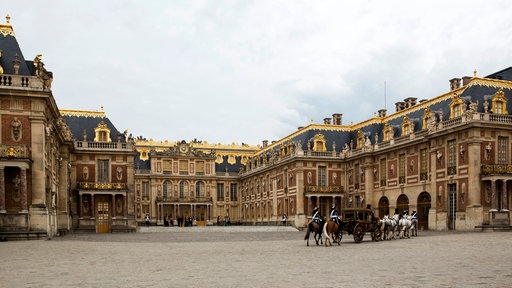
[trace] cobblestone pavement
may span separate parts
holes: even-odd
[[[350,236],[345,235],[341,244],[330,247],[316,246],[313,239],[307,248],[304,239],[305,232],[288,227],[232,227],[141,227],[138,233],[126,234],[76,234],[44,240],[0,242],[0,287],[7,287],[345,287],[510,287],[512,282],[512,233],[502,232],[446,232],[420,231],[418,238],[373,242],[367,233],[362,243],[356,244]]]

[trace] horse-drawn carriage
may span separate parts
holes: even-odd
[[[357,244],[363,241],[364,235],[368,232],[370,233],[372,240],[376,241],[380,239],[381,232],[378,226],[378,219],[374,215],[371,209],[367,208],[346,208],[341,211],[340,215],[342,219],[342,230],[348,232],[348,235],[353,235],[354,240]]]

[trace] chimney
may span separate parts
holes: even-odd
[[[342,125],[342,114],[340,113],[336,113],[332,115],[333,117],[333,124],[336,125]]]
[[[303,126],[299,126],[298,129],[299,130],[303,129],[304,127]]]
[[[264,140],[262,141],[263,145],[263,148],[267,147],[268,145],[269,140],[268,142],[268,140]]]
[[[404,109],[405,107],[405,103],[403,102],[396,102],[395,104],[396,108],[396,112],[398,112]]]
[[[456,90],[456,89],[460,88],[461,80],[460,78],[454,78],[450,80],[449,79],[450,85],[450,91]]]
[[[471,81],[472,77],[468,76],[464,76],[463,78],[462,76],[462,85],[465,86]]]
[[[329,124],[330,126],[331,122],[331,119],[329,118],[324,118],[324,124]]]
[[[405,108],[409,108],[417,104],[416,103],[417,98],[411,97],[407,97],[409,98],[404,99],[405,104]]]
[[[385,109],[382,109],[378,110],[378,116],[382,118],[386,117],[386,114],[387,110]]]

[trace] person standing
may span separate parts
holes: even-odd
[[[286,213],[283,213],[282,220],[282,221],[283,226],[287,226],[286,225],[287,216]]]

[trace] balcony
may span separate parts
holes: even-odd
[[[0,147],[1,151],[0,153],[1,153],[0,157],[5,158],[10,158],[25,159],[29,158],[29,150],[27,146],[23,145],[16,145],[2,144]]]
[[[75,141],[74,145],[76,150],[99,150],[106,151],[104,150],[113,151],[132,151],[133,149],[133,144],[128,142],[97,142]]]
[[[157,197],[157,202],[172,203],[212,203],[212,198],[210,197]]]
[[[319,193],[326,193],[324,194],[335,193],[337,194],[345,192],[344,191],[343,186],[305,186],[304,189],[305,194],[312,193],[318,194]]]
[[[78,189],[83,190],[107,190],[112,191],[127,190],[127,184],[125,183],[109,183],[89,182],[78,182]]]
[[[33,76],[11,75],[0,75],[0,87],[17,88],[17,89],[28,90],[28,89],[33,90],[38,90],[43,91],[43,82],[37,77]]]
[[[512,175],[512,164],[491,164],[487,165],[482,165],[481,168],[481,174],[482,176],[491,175]]]

